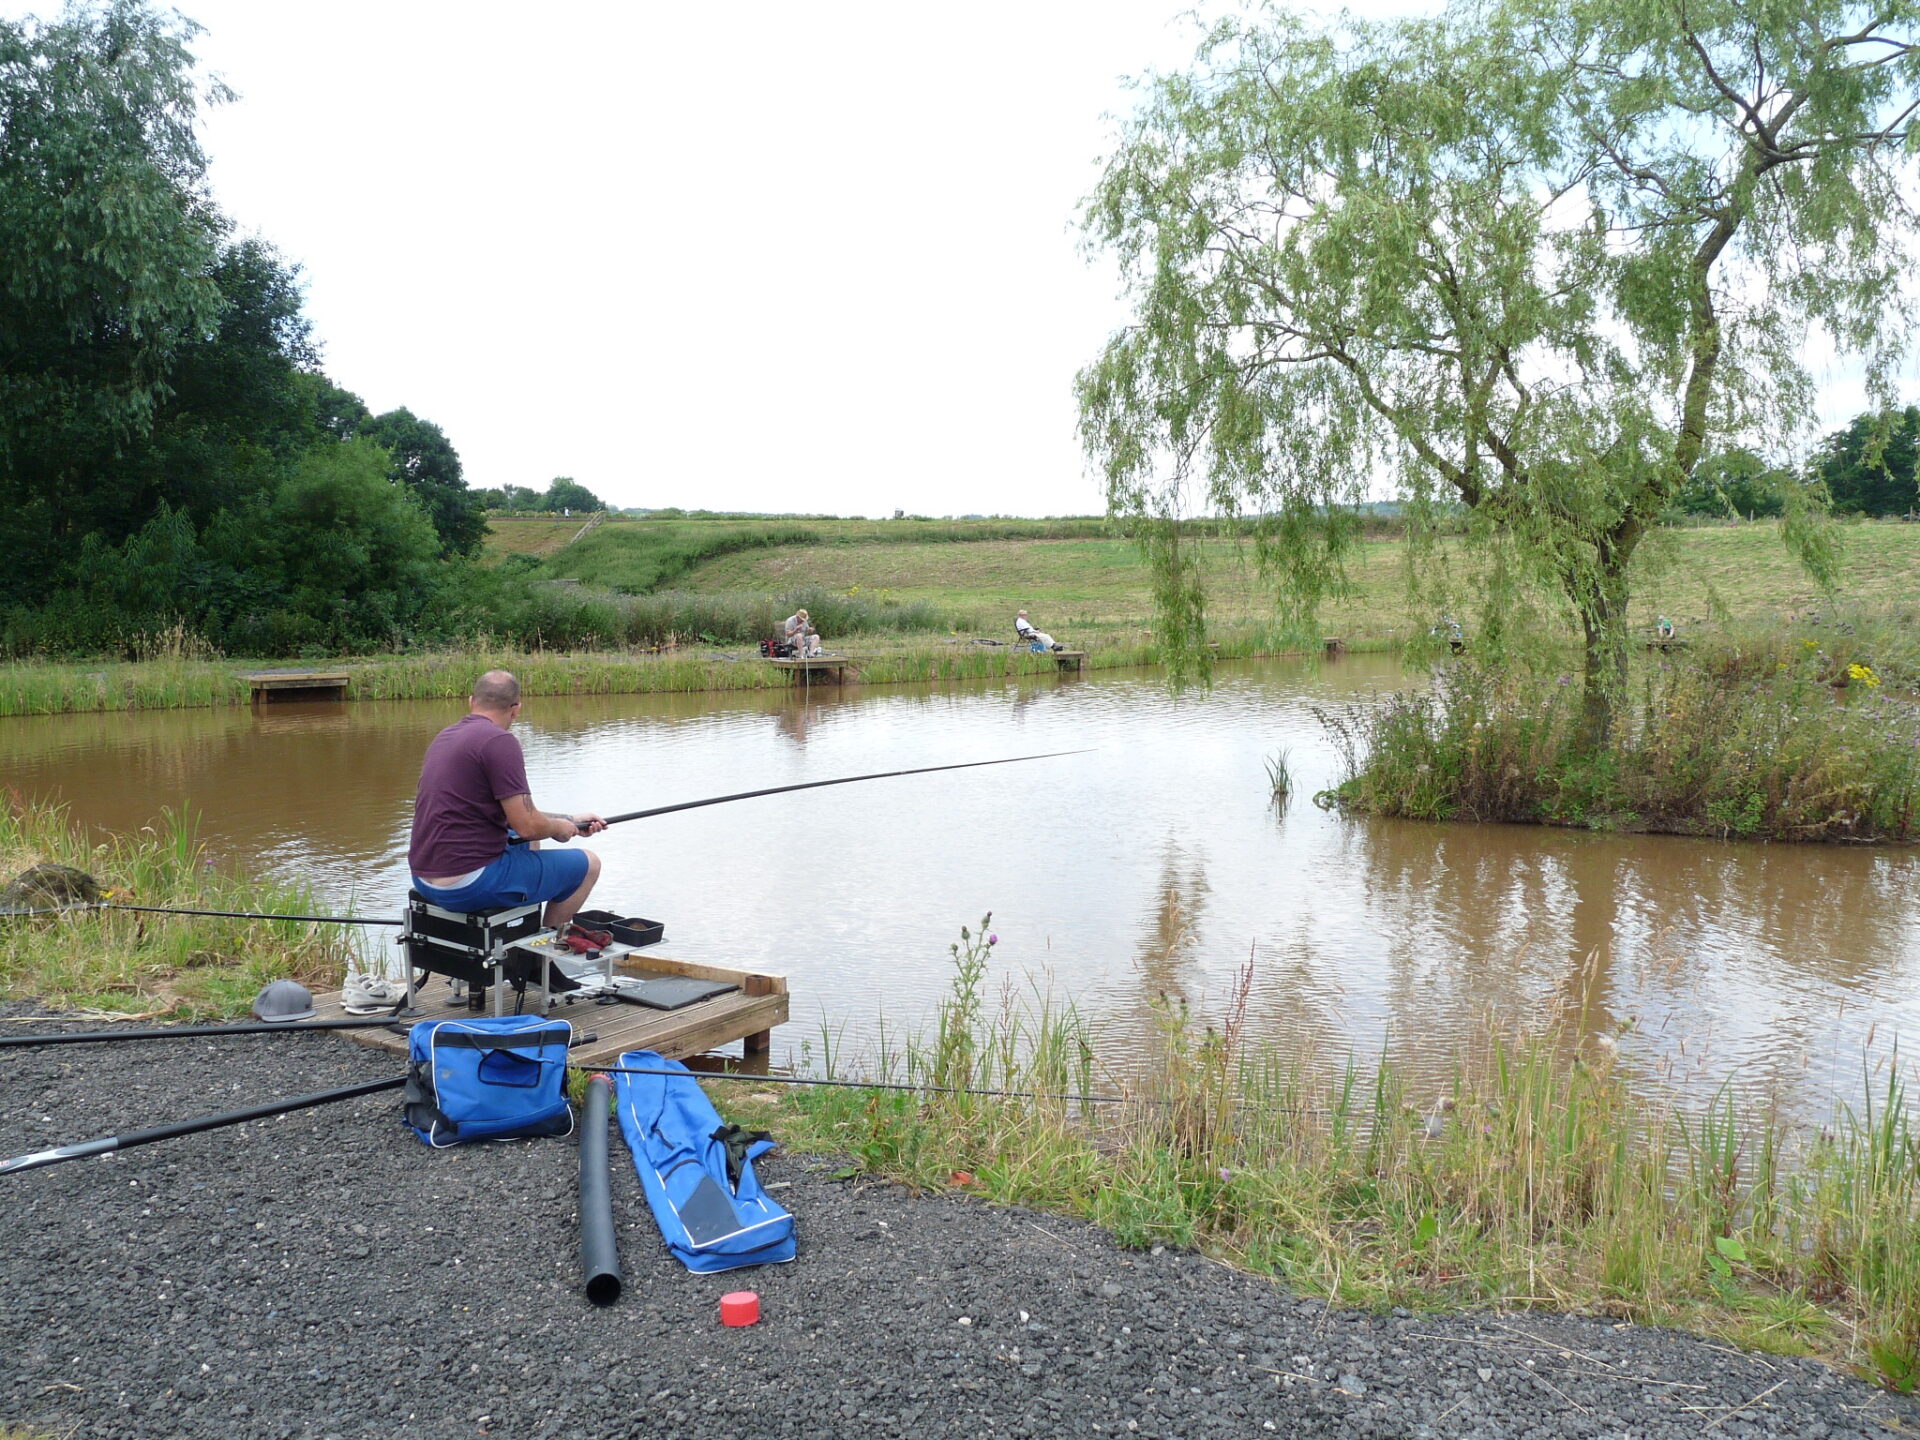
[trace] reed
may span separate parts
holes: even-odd
[[[350,674],[349,698],[365,700],[461,699],[477,675],[490,667],[512,669],[529,695],[668,693],[785,688],[794,682],[787,672],[759,663],[757,648],[724,649],[679,643],[653,651],[527,649],[482,638],[466,645],[328,664]],[[242,676],[258,664],[184,659],[110,665],[29,661],[0,665],[0,716],[246,705],[252,693]],[[979,645],[955,635],[933,640],[885,632],[829,633],[832,650],[851,656],[848,679],[867,684],[914,683],[1056,674],[1051,656],[1029,654],[1019,647]],[[1131,626],[1108,626],[1086,631],[1087,669],[1129,668],[1154,664],[1151,637]],[[1273,653],[1273,638],[1257,626],[1225,631],[1219,655],[1231,659]]]
[[[1321,714],[1346,758],[1347,777],[1329,798],[1350,810],[1414,817],[1566,823],[1594,828],[1784,840],[1910,841],[1920,837],[1920,709],[1884,678],[1911,670],[1913,642],[1889,627],[1877,643],[1859,626],[1735,635],[1683,653],[1649,656],[1639,670],[1633,704],[1607,744],[1596,751],[1579,743],[1578,687],[1570,676],[1452,664],[1429,692],[1397,694],[1381,705]]]
[[[0,995],[103,1010],[214,1018],[243,1013],[262,985],[289,976],[311,985],[339,980],[352,956],[352,938],[344,927],[76,909],[50,917],[0,918]],[[128,903],[271,913],[314,913],[315,898],[304,887],[262,880],[217,868],[198,840],[192,812],[166,812],[160,823],[133,834],[91,838],[60,806],[26,803],[16,793],[0,809],[0,878],[8,878],[37,862],[50,861],[86,871]]]
[[[1439,1092],[1416,1099],[1391,1064],[1321,1063],[1249,1041],[1244,1018],[1253,974],[1242,973],[1221,1024],[1203,1027],[1176,1003],[1162,1004],[1152,1045],[1118,1065],[1074,1008],[1035,988],[995,984],[989,919],[955,946],[955,983],[928,1036],[889,1034],[881,1059],[835,1056],[842,1073],[1029,1092],[1019,1097],[800,1090],[779,1101],[782,1139],[916,1186],[967,1190],[997,1202],[1049,1209],[1101,1223],[1130,1245],[1184,1245],[1344,1305],[1430,1309],[1493,1305],[1573,1310],[1701,1331],[1761,1349],[1826,1356],[1879,1383],[1907,1390],[1920,1378],[1920,1147],[1897,1066],[1816,1135],[1796,1131],[1724,1090],[1698,1110],[1637,1098],[1621,1082],[1606,1046],[1592,1063],[1575,1063],[1564,1033],[1488,1031]],[[1096,1088],[1124,1096],[1119,1106],[1075,1101]]]

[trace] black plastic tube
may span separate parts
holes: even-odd
[[[608,1151],[612,1082],[601,1074],[589,1078],[579,1143],[579,1198],[583,1276],[586,1296],[596,1306],[612,1305],[622,1293],[624,1281],[620,1268],[612,1216]]]
[[[134,1030],[103,1030],[25,1035],[0,1036],[0,1049],[51,1045],[194,1038],[301,1031],[376,1028],[396,1024],[394,1016],[390,1013],[379,1017],[293,1022],[268,1022],[191,1026],[173,1026]]]
[[[0,1162],[0,1175],[12,1174],[199,1132],[403,1087],[405,1076],[363,1083],[256,1106],[23,1155]]]

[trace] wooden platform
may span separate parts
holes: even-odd
[[[1082,670],[1087,652],[1075,650],[1062,650],[1050,652],[1057,663],[1058,669],[1063,672],[1078,672]]]
[[[1685,649],[1688,645],[1689,641],[1676,637],[1660,637],[1656,636],[1648,638],[1645,642],[1646,648],[1663,652]]]
[[[675,975],[737,983],[741,989],[673,1011],[659,1011],[623,1002],[601,1003],[589,1000],[568,1004],[562,997],[549,1012],[552,1017],[569,1021],[578,1035],[595,1032],[597,1041],[576,1046],[570,1055],[579,1063],[605,1065],[627,1050],[650,1049],[670,1058],[685,1059],[738,1040],[744,1041],[747,1055],[762,1054],[769,1048],[771,1029],[789,1019],[789,994],[785,977],[685,962],[651,954],[617,966],[621,973]],[[402,1020],[475,1018],[463,1001],[453,1002],[445,982],[435,976],[419,994],[419,1014]],[[380,1029],[345,1031],[349,1039],[398,1054],[407,1052],[407,1036]],[[344,1018],[339,991],[314,996],[315,1019]],[[538,988],[529,986],[528,999],[537,1006]]]
[[[257,704],[266,701],[282,700],[345,699],[350,678],[347,672],[292,670],[271,670],[245,674],[241,677],[249,684],[252,701]]]
[[[791,672],[796,683],[811,683],[816,676],[830,676],[833,683],[843,683],[844,671],[856,663],[850,656],[821,656],[806,658],[769,658],[765,662],[779,669]]]

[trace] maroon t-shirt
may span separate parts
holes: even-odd
[[[495,861],[506,849],[507,822],[501,801],[515,795],[530,794],[521,747],[513,735],[482,714],[469,714],[437,734],[426,752],[418,788],[409,855],[411,873],[431,879],[463,875]]]

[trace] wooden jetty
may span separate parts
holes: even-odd
[[[795,684],[813,684],[816,676],[831,678],[832,684],[844,683],[845,671],[856,663],[850,657],[824,655],[819,657],[797,658],[769,658],[766,663],[791,673]]]
[[[1087,651],[1075,650],[1058,650],[1050,652],[1057,665],[1058,670],[1063,673],[1076,673],[1082,670]]]
[[[548,1014],[570,1022],[578,1036],[594,1031],[598,1040],[575,1046],[570,1057],[580,1064],[607,1064],[628,1050],[651,1049],[669,1058],[684,1059],[741,1040],[749,1057],[764,1054],[770,1048],[771,1030],[789,1018],[789,995],[786,977],[675,960],[651,953],[616,963],[618,974],[679,976],[737,984],[740,989],[668,1012],[623,1002],[567,1001],[560,995]],[[463,1000],[453,1000],[450,988],[435,977],[418,994],[418,1014],[401,1020],[403,1025],[421,1019],[476,1019]],[[342,1032],[357,1042],[405,1055],[408,1037],[382,1028]],[[345,1018],[339,990],[314,997],[315,1019]],[[527,997],[537,1010],[539,987],[529,985]]]
[[[1646,648],[1663,652],[1686,649],[1689,642],[1684,639],[1672,636],[1662,637],[1656,635],[1648,638],[1645,642]]]
[[[1323,637],[1324,652],[1326,656],[1331,657],[1337,656],[1345,652],[1347,647],[1343,639],[1336,637]]]
[[[288,700],[345,699],[350,678],[348,672],[303,670],[269,670],[244,674],[242,678],[249,684],[252,703]]]

